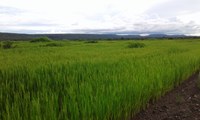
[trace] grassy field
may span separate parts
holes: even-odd
[[[177,85],[200,68],[200,40],[176,40],[172,41],[168,40],[131,41],[130,41],[101,41],[97,42],[73,41],[62,41],[40,42],[33,43],[27,42],[14,42],[14,48],[8,49],[0,48],[0,120],[57,120],[55,119],[64,120],[110,120],[125,119],[136,113],[140,110],[145,108],[149,100],[154,101]],[[135,42],[143,43],[141,48],[130,47],[130,44]]]

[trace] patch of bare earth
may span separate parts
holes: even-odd
[[[193,75],[185,81],[182,84],[171,91],[167,93],[159,100],[155,103],[149,105],[149,107],[145,110],[144,110],[139,113],[133,118],[130,120],[200,120],[200,88],[196,87],[199,85],[197,85],[198,71],[197,73]]]

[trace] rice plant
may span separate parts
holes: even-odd
[[[145,108],[147,104],[150,100],[157,100],[166,92],[172,89],[200,68],[200,44],[199,39],[193,42],[181,41],[162,41],[142,41],[147,46],[142,49],[129,49],[126,47],[129,41],[103,41],[93,45],[86,44],[82,41],[62,41],[63,47],[39,47],[42,43],[31,44],[30,42],[16,42],[19,48],[6,50],[0,49],[0,120],[16,120],[27,119],[34,120],[38,119],[67,120],[117,120],[126,119]],[[171,48],[177,48],[179,52],[169,52]]]

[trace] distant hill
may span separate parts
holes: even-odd
[[[159,34],[150,34],[150,35],[146,37],[151,38],[183,38],[188,36],[182,35],[173,35]]]
[[[26,34],[22,34],[8,33],[0,33],[0,41],[3,40],[27,40],[35,38],[34,37],[34,36]]]
[[[164,38],[172,39],[177,38],[197,38],[199,37],[190,36],[190,37],[183,35],[175,35],[157,34],[151,34],[147,36],[133,35],[125,35],[107,34],[25,34],[7,33],[0,33],[0,41],[9,40],[23,41],[27,40],[31,40],[35,38],[41,37],[45,37],[45,36],[55,40],[115,40],[132,39],[147,39]]]
[[[123,35],[107,34],[23,34],[7,33],[0,33],[0,38],[1,42],[3,40],[29,40],[40,37],[48,37],[55,40],[95,40],[99,39],[97,40],[105,39],[109,40],[116,39],[127,39],[140,38],[140,36],[138,35]]]

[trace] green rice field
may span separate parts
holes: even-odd
[[[31,43],[27,41],[21,42],[13,42],[13,48],[8,49],[0,48],[0,120],[115,120],[128,119],[133,116],[141,110],[146,108],[148,102],[154,102],[168,91],[174,88],[200,68],[200,40],[143,40],[139,41],[129,40],[101,41],[96,42],[76,41],[62,41],[40,42]],[[135,43],[142,43],[143,47],[129,47]]]

